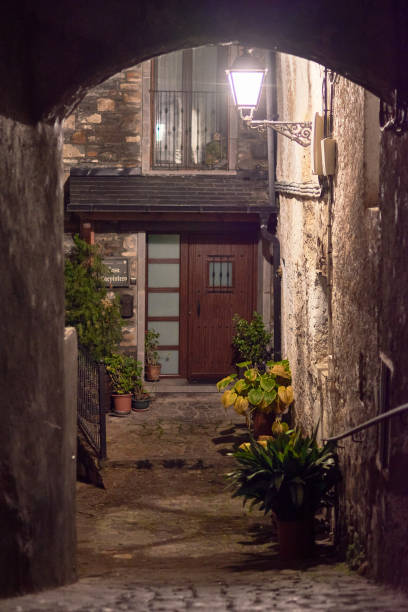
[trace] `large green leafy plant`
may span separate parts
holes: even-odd
[[[250,502],[251,507],[257,507],[266,514],[273,512],[280,521],[302,520],[312,517],[321,505],[329,504],[331,500],[330,493],[340,477],[333,445],[329,443],[319,446],[316,441],[317,427],[312,436],[304,435],[298,430],[292,430],[279,434],[276,438],[258,443],[252,437],[250,442],[243,445],[232,454],[238,464],[236,468],[226,475],[233,492],[233,497],[243,497],[243,503]]]
[[[233,315],[233,323],[235,331],[232,341],[232,344],[236,352],[237,361],[248,361],[255,365],[261,366],[268,358],[268,346],[271,340],[271,334],[266,331],[261,315],[254,311],[252,320],[248,321],[237,314]]]
[[[258,409],[263,412],[268,413],[274,412],[278,415],[284,412],[294,399],[293,389],[291,385],[291,374],[288,359],[276,362],[271,361],[267,362],[265,372],[261,372],[257,367],[248,362],[243,362],[237,365],[245,369],[242,377],[238,378],[235,373],[224,378],[217,383],[217,388],[221,393],[223,390],[222,401],[225,408],[232,406],[238,414],[243,414]]]
[[[75,235],[73,248],[65,263],[65,297],[66,325],[76,327],[79,342],[86,347],[95,360],[100,360],[109,355],[117,348],[122,336],[122,322],[118,297],[110,299],[103,278],[106,268],[103,264],[97,246],[88,244]]]

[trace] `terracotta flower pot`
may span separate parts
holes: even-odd
[[[157,381],[160,379],[161,365],[162,364],[159,364],[155,365],[146,365],[145,370],[145,374],[146,380],[151,381]]]
[[[252,415],[253,435],[255,439],[262,435],[272,435],[272,426],[275,420],[276,416],[274,411],[268,414],[261,411],[256,408]]]
[[[281,560],[286,561],[294,561],[304,559],[312,555],[314,546],[314,534],[313,517],[302,520],[290,521],[282,521],[278,520],[278,531],[279,553]]]
[[[132,402],[132,394],[112,394],[113,400],[113,411],[115,415],[120,416],[125,416],[131,414]]]

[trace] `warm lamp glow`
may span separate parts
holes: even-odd
[[[311,142],[312,123],[309,121],[298,122],[292,121],[279,121],[266,119],[262,120],[254,120],[253,115],[258,106],[261,94],[262,87],[267,70],[262,68],[254,57],[245,50],[244,54],[236,58],[230,69],[226,71],[229,81],[235,107],[239,110],[241,117],[250,128],[261,130],[270,128],[304,147],[310,146]]]
[[[233,71],[231,70],[228,75],[235,105],[238,108],[256,108],[258,105],[262,87],[264,76],[264,72],[253,72]]]
[[[245,54],[236,58],[231,69],[226,70],[229,80],[234,103],[238,110],[247,109],[251,111],[251,115],[258,105],[264,79],[267,70],[260,68],[255,58],[251,57],[247,52]]]

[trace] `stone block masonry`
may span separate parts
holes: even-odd
[[[141,65],[118,73],[89,92],[74,112],[64,122],[64,143],[63,153],[66,177],[69,173],[70,167],[78,164],[96,166],[108,167],[130,166],[137,167],[141,165],[140,143],[141,139]]]

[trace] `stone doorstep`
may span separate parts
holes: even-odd
[[[177,378],[171,379],[161,378],[160,381],[154,382],[146,382],[145,387],[148,392],[152,394],[167,393],[218,393],[215,383],[209,383],[205,384],[197,383],[190,383],[185,379]]]
[[[133,459],[103,460],[103,468],[115,468],[119,469],[126,468],[135,468],[141,470],[161,469],[192,470],[205,470],[214,468],[214,462],[209,463],[206,459],[207,458],[187,457],[180,458],[180,457],[171,458],[157,457],[150,457],[146,459]]]

